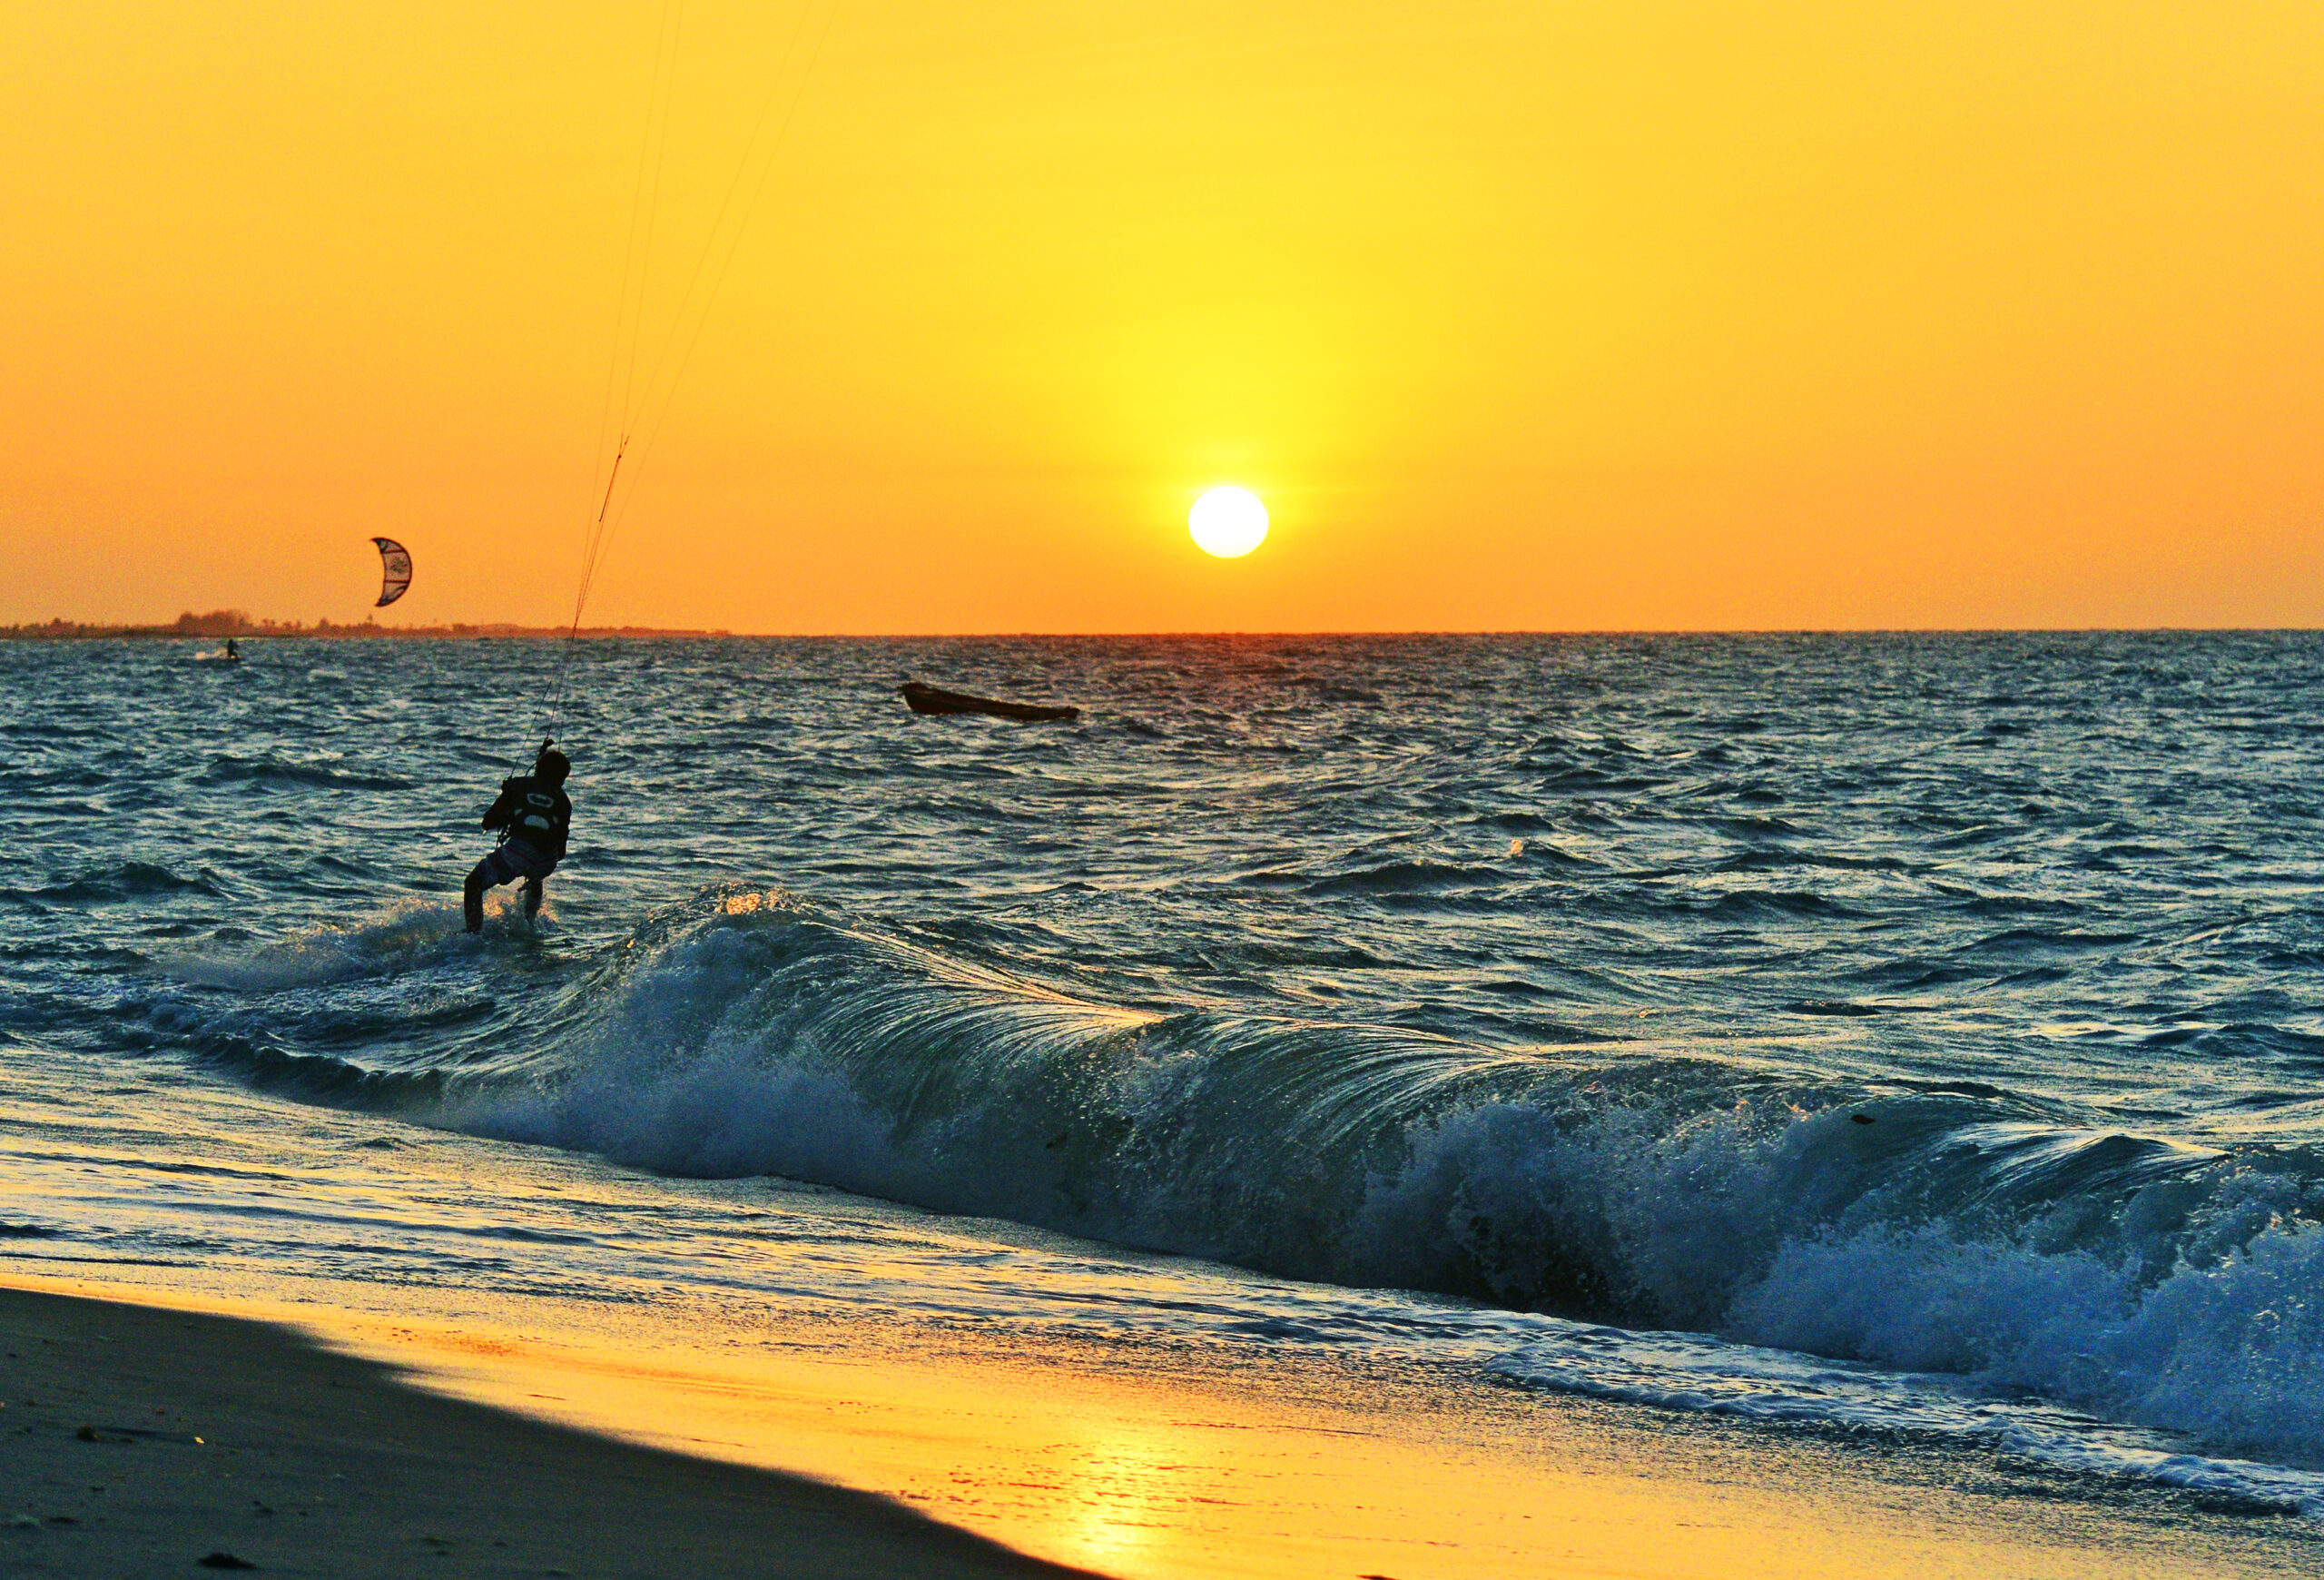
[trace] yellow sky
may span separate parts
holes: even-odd
[[[803,632],[2324,624],[2324,7],[2280,3],[1389,0],[837,0],[832,26],[598,580],[589,619]],[[377,583],[372,534],[402,538],[419,567],[399,620],[556,620],[571,607],[663,1],[222,0],[192,7],[32,0],[0,10],[1,618],[165,618],[189,607],[359,618]],[[685,0],[642,343],[651,363],[771,84],[805,3],[810,39],[835,0]],[[1247,560],[1208,560],[1187,538],[1185,509],[1204,486],[1231,480],[1267,499],[1275,531]]]

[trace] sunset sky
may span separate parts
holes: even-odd
[[[675,85],[639,344],[654,360],[763,107],[798,107],[609,547],[588,619],[797,633],[2324,624],[2324,15],[2314,1],[2186,3],[1233,0],[222,0],[184,6],[30,0],[0,10],[0,618],[166,619],[188,608],[359,619],[377,587],[376,532],[409,544],[419,574],[396,621],[560,620],[576,587],[656,49],[665,14],[677,20]],[[1210,559],[1187,538],[1187,506],[1218,482],[1260,494],[1274,530],[1247,559]]]

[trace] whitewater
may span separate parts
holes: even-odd
[[[459,933],[458,882],[488,844],[476,816],[530,754],[564,649],[551,641],[254,641],[238,667],[161,641],[0,645],[0,1266],[226,1269],[648,1306],[798,1307],[1224,1348],[1319,1347],[1517,1388],[2004,1454],[2096,1483],[2161,1483],[2324,1518],[2324,923],[2319,923],[2324,641],[2305,634],[591,641],[571,650],[574,847],[535,926],[501,893],[483,936]],[[1082,707],[1072,725],[913,716],[894,694],[905,679]]]

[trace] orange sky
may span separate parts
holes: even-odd
[[[2292,3],[1408,0],[836,0],[835,21],[599,578],[589,618],[787,632],[2324,624],[2324,7]],[[559,620],[576,585],[662,0],[25,3],[0,10],[1,618],[153,618],[224,605],[298,619],[361,617],[377,584],[371,534],[402,538],[419,568],[398,620]],[[803,0],[685,0],[643,341],[651,361],[791,37]],[[1263,495],[1275,532],[1247,560],[1209,560],[1187,538],[1186,507],[1222,480]]]

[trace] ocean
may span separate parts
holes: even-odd
[[[1796,1431],[1997,1452],[2096,1486],[2162,1484],[2324,1519],[2324,638],[2306,634],[1028,638],[961,640],[251,641],[238,666],[163,640],[0,645],[0,1269],[376,1288],[718,1314],[809,1311],[1218,1353],[1323,1351],[1531,1397],[1574,1394]],[[537,923],[502,890],[482,936],[460,932],[458,894],[498,779],[527,764],[565,664],[576,838]],[[1076,724],[913,716],[894,693],[905,679],[1081,706]]]

